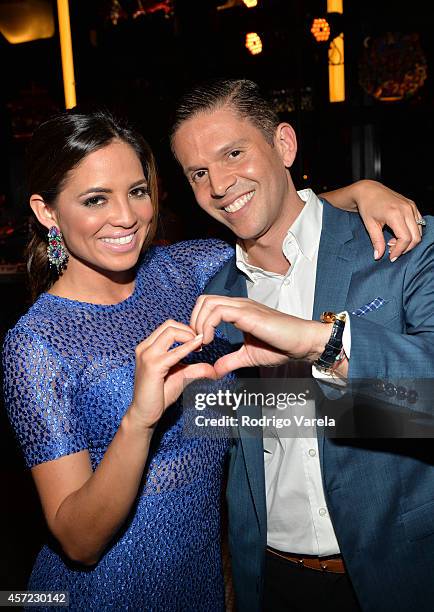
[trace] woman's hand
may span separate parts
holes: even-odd
[[[161,325],[147,338],[136,347],[136,361],[134,395],[130,410],[143,427],[152,429],[156,424],[168,406],[174,403],[183,391],[185,381],[189,379],[202,378],[217,378],[213,366],[205,363],[187,364],[180,363],[189,353],[200,348],[202,341],[202,334],[196,336],[191,327],[173,320],[168,320]],[[180,343],[177,347],[171,348],[175,343]]]
[[[394,261],[401,255],[411,250],[421,241],[422,227],[415,222],[421,219],[422,215],[413,201],[387,187],[379,182],[371,180],[361,180],[349,186],[333,191],[321,194],[325,198],[334,206],[350,212],[359,212],[373,245],[375,259],[379,259],[383,256],[386,246],[383,234],[383,228],[386,224],[396,236],[388,242],[390,261]]]

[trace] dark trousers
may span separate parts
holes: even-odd
[[[347,575],[314,570],[299,566],[294,563],[275,556],[267,551],[264,592],[264,612],[309,612],[314,610],[340,612],[360,612],[361,608],[358,603],[351,583]]]

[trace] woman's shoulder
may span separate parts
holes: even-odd
[[[155,247],[155,257],[170,260],[180,266],[192,267],[191,266],[209,267],[213,269],[215,274],[233,255],[235,250],[227,243],[218,239],[198,239],[194,240],[188,240],[161,247]]]
[[[163,281],[161,286],[176,287],[177,289],[190,287],[196,293],[200,293],[207,284],[233,255],[234,251],[231,246],[221,240],[209,239],[201,240],[187,240],[166,246],[155,246],[146,253],[138,273],[138,277],[143,284],[146,278]]]
[[[59,331],[62,326],[61,322],[65,317],[69,319],[69,313],[64,308],[59,310],[58,305],[55,299],[51,300],[49,294],[42,294],[28,310],[18,320],[13,327],[9,329],[5,337],[4,346],[6,348],[13,345],[16,351],[17,346],[26,345],[31,341],[36,342],[40,345],[56,345],[56,340],[59,336]]]

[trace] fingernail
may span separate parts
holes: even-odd
[[[393,257],[391,260],[392,263],[396,261],[398,258],[399,257]]]
[[[377,260],[379,256],[379,253],[377,249],[375,249],[374,252],[374,259]]]
[[[195,336],[194,341],[196,341],[203,338],[203,333]],[[201,344],[198,348],[193,351],[195,352],[201,352],[203,348],[203,344]]]
[[[394,240],[393,242],[392,240],[388,242],[387,245],[387,246],[391,247],[395,245],[396,244]]]

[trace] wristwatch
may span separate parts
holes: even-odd
[[[320,317],[320,321],[323,323],[333,323],[330,337],[323,352],[314,364],[319,370],[325,373],[330,373],[337,362],[341,361],[341,357],[343,346],[342,338],[346,320],[346,313],[344,312],[339,313],[327,312],[323,312]]]

